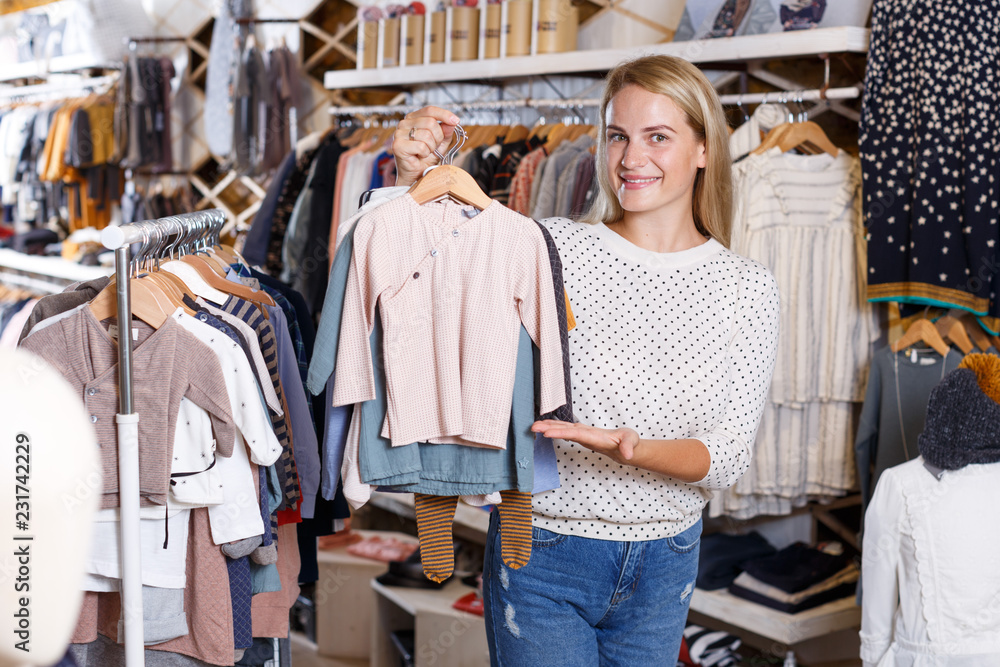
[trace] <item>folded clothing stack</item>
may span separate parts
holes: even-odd
[[[839,544],[834,543],[824,549],[820,549],[798,542],[772,555],[749,562],[744,565],[744,572],[737,577],[729,588],[730,594],[788,613],[796,613],[816,607],[831,601],[853,596],[859,576],[859,568],[848,555],[844,554]]]
[[[692,624],[688,624],[684,630],[682,647],[678,662],[678,667],[730,667],[737,664],[741,659],[737,651],[741,644],[741,640],[737,637],[722,631],[716,631]]]
[[[701,539],[698,572],[696,583],[697,587],[704,590],[715,590],[729,587],[743,570],[746,563],[775,554],[777,550],[758,532],[754,531],[744,535],[732,535],[721,533],[703,535]]]

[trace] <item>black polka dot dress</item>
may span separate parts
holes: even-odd
[[[871,40],[860,129],[865,221],[868,233],[868,296],[870,300],[951,306],[994,317],[1000,315],[996,297],[996,271],[1000,267],[997,181],[1000,169],[1000,0],[980,2],[904,0],[876,0],[873,10]]]
[[[579,422],[602,428],[631,427],[644,439],[700,439],[711,452],[711,467],[705,478],[691,485],[617,462],[574,443],[554,441],[562,488],[533,496],[533,525],[560,533],[612,540],[650,540],[678,534],[697,522],[713,490],[730,487],[746,472],[774,366],[778,328],[778,295],[775,280],[761,265],[730,252],[713,239],[692,249],[674,253],[657,253],[638,248],[602,224],[589,225],[559,218],[543,221],[556,242],[564,265],[564,281],[578,325],[569,334],[572,389],[575,416]]]

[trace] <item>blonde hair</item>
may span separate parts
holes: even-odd
[[[697,67],[680,58],[663,55],[642,57],[619,65],[608,74],[600,108],[600,123],[595,162],[598,191],[592,206],[583,220],[590,223],[620,221],[624,213],[611,184],[607,168],[607,109],[614,96],[628,85],[636,85],[647,91],[668,96],[684,113],[688,124],[705,147],[706,165],[695,177],[692,208],[697,231],[729,247],[732,228],[733,189],[728,127],[719,99],[712,85]]]

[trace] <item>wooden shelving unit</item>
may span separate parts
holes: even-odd
[[[110,275],[113,271],[113,267],[87,266],[68,261],[60,257],[27,255],[4,247],[0,252],[0,282],[30,288],[43,293],[52,293],[61,291],[67,285],[73,282],[92,280],[99,277]]]
[[[69,73],[100,69],[116,69],[121,65],[99,60],[90,56],[71,55],[54,57],[47,61],[39,60],[7,65],[0,69],[0,81],[10,81],[27,78],[44,78],[51,74]]]
[[[329,89],[399,87],[437,82],[480,81],[484,79],[505,80],[542,75],[567,75],[605,72],[623,60],[641,55],[663,54],[682,57],[696,64],[749,62],[777,59],[811,57],[832,53],[867,53],[869,41],[869,29],[854,27],[836,27],[823,29],[649,45],[625,49],[594,50],[407,66],[329,71],[324,76],[324,86]]]

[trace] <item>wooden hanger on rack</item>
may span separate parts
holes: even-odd
[[[571,127],[561,123],[557,123],[552,126],[552,128],[545,136],[546,143],[545,148],[548,154],[550,154],[561,144]]]
[[[440,165],[430,169],[407,191],[419,206],[446,196],[462,203],[474,206],[481,210],[487,208],[493,201],[479,186],[470,174],[452,164],[451,161],[467,140],[467,135],[459,124],[455,129],[457,141],[445,155],[438,154],[442,161]]]
[[[171,303],[169,299],[155,283],[136,279],[130,279],[131,301],[132,315],[145,322],[155,329],[159,328],[176,309]],[[88,305],[95,318],[100,321],[117,317],[117,288],[116,283],[113,279]],[[120,330],[125,328],[123,324],[119,323]]]
[[[148,272],[144,275],[140,276],[139,280],[144,280],[154,282],[163,292],[167,296],[171,303],[175,308],[180,307],[189,315],[194,315],[195,311],[185,304],[184,299],[185,296],[193,299],[194,297],[189,287],[185,282],[175,275],[157,269]]]
[[[954,344],[965,354],[969,353],[975,348],[967,332],[965,327],[959,319],[949,315],[944,315],[935,322],[935,327],[944,339]]]
[[[216,262],[209,259],[208,254],[191,254],[182,256],[180,261],[186,261],[192,264],[200,264],[207,267],[221,278],[225,279],[226,274],[226,270]]]
[[[982,352],[986,352],[992,344],[990,338],[985,332],[974,315],[970,313],[964,313],[959,317],[959,321],[963,324],[966,330],[976,347]]]
[[[20,287],[14,286],[10,286],[0,283],[0,301],[19,301],[26,299],[34,298],[38,296]]]
[[[219,267],[224,275],[226,271],[236,260],[230,256],[219,248],[215,247],[209,247],[205,249],[205,256]],[[227,259],[228,256],[232,259]]]
[[[194,267],[200,276],[211,287],[234,296],[260,304],[272,306],[276,305],[272,298],[263,290],[255,290],[241,283],[233,282],[219,275],[205,258],[191,254],[181,256],[180,260]]]
[[[528,128],[523,125],[518,124],[509,128],[504,138],[504,143],[511,143],[524,140],[528,138],[529,131]]]
[[[195,295],[200,296],[216,304],[222,304],[228,299],[229,294],[210,286],[201,276],[194,267],[187,263],[175,260],[171,260],[162,264],[162,271],[176,276],[185,283],[190,291]]]
[[[533,138],[544,139],[544,134],[548,126],[544,123],[544,119],[539,118],[537,122],[529,129],[528,138]]]
[[[929,346],[941,355],[946,356],[950,348],[941,336],[933,323],[929,319],[921,318],[912,323],[903,336],[891,345],[892,352],[897,352],[922,342]]]
[[[835,157],[839,154],[839,149],[833,144],[819,125],[812,121],[803,121],[805,122],[785,123],[777,126],[769,131],[758,148],[754,149],[751,153],[759,155],[777,146],[784,153],[796,148],[809,153],[816,154],[824,152]]]

